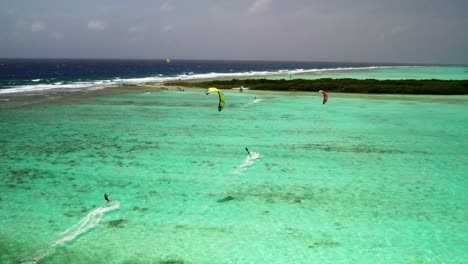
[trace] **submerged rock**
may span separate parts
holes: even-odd
[[[234,200],[235,198],[232,196],[227,196],[221,199],[217,200],[217,202],[222,203]]]
[[[118,227],[122,228],[124,226],[120,226],[124,223],[128,221],[124,219],[117,219],[119,220],[114,220],[109,222],[108,225],[112,227]]]

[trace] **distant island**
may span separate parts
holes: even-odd
[[[468,80],[438,80],[434,79],[430,80],[383,80],[367,79],[363,80],[353,79],[337,79],[325,78],[316,80],[296,79],[290,80],[282,79],[278,80],[264,79],[243,79],[221,80],[197,81],[175,81],[164,83],[165,86],[200,87],[204,88],[213,86],[222,89],[226,89],[239,88],[240,86],[247,87],[251,90],[265,90],[288,91],[317,91],[321,89],[332,92],[355,93],[392,94],[421,94],[444,95],[461,95],[468,94]]]

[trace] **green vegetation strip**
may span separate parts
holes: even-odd
[[[337,79],[323,78],[325,79],[310,80],[300,79],[288,80],[282,79],[278,80],[260,79],[249,79],[241,80],[237,79],[227,80],[218,80],[194,82],[172,82],[164,84],[171,86],[196,87],[208,88],[209,87],[215,87],[219,89],[226,89],[237,88],[241,86],[247,87],[252,90],[267,90],[290,91],[317,91],[321,89],[327,91],[349,93],[371,93],[394,94],[430,94],[441,95],[468,94],[468,80],[382,80],[368,79],[364,80],[350,79]]]

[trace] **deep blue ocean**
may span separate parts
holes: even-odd
[[[250,76],[263,76],[278,74],[294,74],[308,72],[339,69],[395,66],[395,64],[375,63],[320,62],[290,62],[268,61],[213,61],[191,60],[171,60],[168,64],[165,60],[116,60],[102,59],[98,60],[92,59],[0,59],[0,92],[33,91],[57,88],[82,88],[130,83],[155,82],[183,79],[182,80],[224,77],[230,77],[234,78]]]

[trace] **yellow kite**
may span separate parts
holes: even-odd
[[[212,92],[217,92],[219,96],[218,112],[219,111],[221,111],[224,107],[225,101],[224,94],[218,89],[214,87],[211,87],[206,90],[206,95],[207,95]]]

